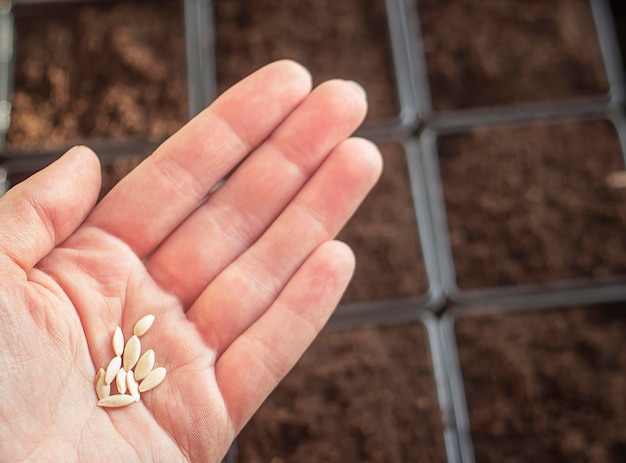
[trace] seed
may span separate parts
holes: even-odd
[[[109,363],[106,369],[105,378],[105,382],[107,385],[111,383],[116,376],[120,368],[121,368],[122,360],[120,356],[115,356]]]
[[[149,329],[152,325],[155,319],[155,315],[149,314],[140,319],[135,325],[133,331],[134,335],[139,336],[137,337],[144,335]]]
[[[155,355],[153,350],[149,349],[141,356],[136,365],[134,371],[134,378],[139,381],[144,379],[150,372],[153,368],[155,359]]]
[[[140,397],[139,389],[138,388],[138,384],[134,377],[133,370],[129,370],[126,377],[126,381],[130,395],[136,400],[134,401],[139,401]]]
[[[141,343],[139,339],[136,335],[133,335],[126,344],[123,355],[123,359],[124,369],[128,371],[134,367],[138,360],[141,352]]]
[[[99,400],[98,405],[102,407],[121,407],[126,406],[136,401],[132,396],[125,394],[116,394]]]
[[[163,367],[158,367],[151,371],[139,385],[139,392],[145,392],[155,387],[161,383],[164,379],[166,375],[166,369]]]
[[[104,372],[105,373],[103,368],[100,368],[97,373],[95,377],[94,384],[96,387],[100,379],[104,376]]]
[[[110,395],[110,385],[105,383],[105,371],[101,367],[96,376],[95,383],[95,387],[98,399],[102,399]]]
[[[121,367],[116,376],[116,381],[117,389],[120,394],[122,394],[126,393],[127,388],[126,381],[127,373],[125,369],[122,368]]]
[[[116,356],[121,356],[123,352],[124,346],[124,337],[121,329],[118,325],[116,328],[114,333],[112,342],[113,350]]]

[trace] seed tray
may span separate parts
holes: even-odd
[[[363,130],[371,135],[392,130],[412,130],[416,124],[415,96],[409,76],[412,56],[407,48],[404,39],[407,29],[402,11],[402,0],[369,0],[365,3],[353,1],[338,2],[331,0],[296,2],[285,0],[224,0],[215,3],[216,71],[218,90],[222,91],[255,69],[275,59],[292,58],[302,63],[311,71],[315,84],[330,78],[340,77],[359,81],[369,93],[370,111]]]
[[[615,462],[622,461],[626,447],[626,418],[623,388],[626,359],[624,344],[626,329],[626,306],[622,303],[594,306],[535,306],[534,310],[521,312],[507,308],[453,308],[442,320],[442,331],[463,463],[509,461],[513,462],[547,460],[552,461],[592,461]]]
[[[566,297],[569,292],[590,301],[603,301],[619,299],[626,295],[626,268],[620,258],[626,221],[623,215],[624,190],[610,187],[606,182],[607,176],[624,168],[624,152],[621,140],[623,125],[621,117],[601,119],[574,119],[508,126],[490,126],[452,133],[424,132],[421,142],[427,154],[426,173],[444,290],[450,299],[458,302],[517,299],[515,303],[547,297],[556,292]],[[460,184],[465,178],[470,179],[467,184]]]
[[[417,87],[430,87],[425,113],[432,127],[456,127],[488,122],[493,119],[510,121],[541,117],[556,117],[574,112],[603,111],[607,106],[618,107],[624,100],[623,71],[609,4],[607,0],[566,0],[528,5],[522,1],[512,0],[505,2],[481,2],[477,0],[460,0],[444,3],[431,0],[417,0],[423,33],[412,39],[423,43],[428,78],[416,74]],[[469,82],[476,90],[467,92]]]
[[[391,321],[398,317],[411,319],[417,309],[438,310],[443,302],[443,294],[438,280],[439,271],[433,249],[433,239],[421,164],[421,156],[416,139],[411,139],[403,142],[391,141],[380,143],[386,168],[378,184],[338,237],[353,247],[359,264],[352,282],[334,317],[338,321],[345,317],[349,319],[360,316],[368,320],[368,314],[372,313],[378,316],[386,312]],[[376,266],[373,262],[372,255],[380,255]]]
[[[181,5],[181,25],[184,17],[185,30],[180,37],[182,57],[178,57],[181,79],[180,86],[174,85],[176,79],[167,78],[167,92],[161,96],[161,91],[149,93],[149,85],[136,86],[137,76],[152,75],[151,79],[157,82],[160,68],[166,75],[175,63],[158,63],[158,55],[162,50],[148,50],[159,33],[156,29],[137,29],[124,24],[115,24],[119,31],[110,34],[106,29],[109,19],[115,22],[115,6],[124,7],[124,1],[75,2],[77,7],[67,8],[64,1],[48,2],[9,2],[5,22],[18,17],[16,43],[9,43],[14,35],[3,33],[0,37],[0,49],[11,50],[11,61],[3,66],[0,58],[0,100],[3,88],[12,88],[13,72],[2,72],[16,66],[14,48],[20,53],[21,40],[35,40],[47,30],[39,28],[37,34],[29,38],[26,28],[20,36],[20,24],[26,27],[42,21],[54,29],[53,38],[40,47],[40,56],[28,62],[28,68],[17,68],[18,72],[34,73],[41,65],[52,81],[52,100],[33,100],[33,109],[27,99],[42,89],[25,88],[13,94],[13,115],[20,119],[12,125],[5,124],[10,138],[6,144],[6,131],[0,131],[3,147],[0,151],[0,157],[7,158],[60,150],[67,144],[100,144],[98,137],[114,137],[119,144],[126,139],[130,150],[142,140],[157,140],[177,129],[189,116],[193,116],[212,99],[211,88],[203,79],[211,62],[205,25],[198,29],[197,23],[206,23],[204,16],[210,16],[210,3],[203,0],[185,0]],[[54,47],[54,41],[72,40],[67,18],[83,12],[82,21],[88,21],[89,7],[101,10],[99,27],[81,31],[81,49],[70,51],[68,56],[54,56],[52,62],[45,64],[47,47]],[[89,57],[85,43],[103,40],[115,43],[119,54],[109,58],[105,68],[94,65],[86,75],[77,75],[78,65],[71,61]],[[138,105],[163,105],[159,98],[170,98],[179,106],[177,115],[139,115],[132,105],[135,98]],[[80,119],[57,119],[56,115],[45,111],[67,104],[74,105],[65,112],[80,114]],[[51,125],[43,130],[49,137],[32,133],[37,117]],[[54,23],[54,17],[61,9],[72,14],[64,14],[64,22]],[[29,86],[28,77],[22,76],[20,82]],[[142,60],[146,56],[154,60],[152,64]],[[177,42],[168,37],[167,41],[174,47]],[[25,126],[31,131],[18,135]],[[64,78],[72,79],[68,86],[63,82]],[[185,77],[185,55],[187,64],[187,76]],[[45,11],[46,19],[38,19]],[[188,97],[189,103],[187,109],[184,102]],[[109,82],[109,90],[102,82]]]
[[[439,359],[441,352],[435,318],[429,311],[422,311],[420,318],[410,324],[381,327],[326,331],[316,340],[301,361],[263,405],[238,438],[240,461],[321,461],[411,461],[458,462],[456,438],[450,417],[448,388]],[[306,394],[302,394],[301,387],[306,387]]]
[[[606,72],[606,87],[600,91],[555,101],[549,97],[540,103],[513,102],[507,106],[487,105],[454,111],[442,111],[440,107],[433,109],[422,47],[423,35],[417,9],[422,0],[385,0],[390,47],[389,65],[397,98],[397,114],[390,119],[364,126],[359,133],[379,141],[396,140],[405,151],[415,211],[414,224],[419,230],[419,240],[428,286],[425,294],[420,290],[399,298],[386,293],[379,298],[366,295],[364,300],[357,298],[344,301],[329,322],[329,329],[354,329],[358,327],[408,322],[425,324],[429,335],[444,431],[448,462],[473,462],[472,443],[460,372],[453,327],[457,317],[473,314],[475,306],[494,311],[527,310],[568,305],[626,300],[626,292],[620,276],[615,280],[605,279],[600,284],[567,280],[550,282],[549,287],[521,286],[516,282],[505,288],[474,288],[469,291],[460,290],[455,280],[450,239],[437,156],[437,141],[443,137],[463,136],[477,127],[505,123],[523,127],[538,120],[557,127],[565,120],[587,121],[600,118],[613,124],[618,137],[623,141],[625,132],[621,104],[624,100],[623,74],[608,4],[606,0],[590,0],[594,27]],[[207,0],[185,0],[185,19],[189,115],[193,115],[216,97],[219,82],[224,86],[224,68],[219,68],[219,44],[213,40],[222,16],[213,17],[213,3]],[[13,151],[2,165],[9,179],[15,179],[18,163],[14,158],[23,154]],[[99,152],[110,153],[113,164],[120,151],[105,140]],[[0,93],[3,87],[2,72],[13,64],[0,60]],[[445,305],[446,297],[464,304],[451,308]],[[234,448],[227,456],[227,462],[239,461]],[[41,161],[40,169],[56,157],[52,155]],[[138,156],[144,156],[152,149],[146,145]],[[112,177],[123,174],[119,169],[111,173]],[[0,37],[0,50],[6,50],[3,46],[4,38]],[[316,25],[309,14],[307,24]],[[454,409],[451,408],[450,396],[454,397]],[[457,446],[457,426],[461,435]]]

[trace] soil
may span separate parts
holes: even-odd
[[[564,280],[588,278],[595,280],[626,274],[626,190],[608,187],[606,180],[608,175],[624,168],[621,151],[614,128],[605,120],[484,129],[465,134],[441,137],[439,141],[439,159],[456,273],[459,287],[469,289],[536,283],[548,284]]]
[[[12,119],[7,136],[10,146],[25,149],[47,147],[75,142],[82,139],[103,137],[118,138],[133,136],[155,139],[172,133],[183,124],[187,117],[185,50],[180,1],[146,1],[40,6],[16,6],[15,88],[12,99],[13,106]]]
[[[389,143],[381,145],[385,166],[381,179],[338,238],[349,244],[354,250],[357,262],[355,274],[342,302],[370,301],[420,296],[428,291],[428,283],[422,257],[409,177],[404,148],[400,144]]]
[[[500,315],[464,317],[457,321],[456,329],[477,463],[570,462],[625,463],[626,456],[626,305],[574,308],[561,310]]]
[[[294,59],[305,65],[312,73],[315,84],[331,78],[341,78],[355,80],[361,83],[368,93],[369,109],[368,121],[373,122],[394,116],[399,112],[387,26],[385,0],[303,0],[295,2],[290,0],[220,0],[215,3],[216,39],[217,44],[216,55],[218,87],[220,92],[256,69],[277,59],[288,58]]]
[[[425,462],[445,463],[442,428],[425,329],[421,324],[345,332],[326,332],[319,337],[294,369],[272,394],[241,433],[238,442],[240,461],[244,463],[314,463],[325,462],[329,463],[386,462],[390,463]]]
[[[538,1],[516,0],[417,0],[422,29],[423,42],[434,109],[447,110],[514,104],[534,103],[582,97],[605,95],[609,88],[590,7],[589,0],[546,0]]]

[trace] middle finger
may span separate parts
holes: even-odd
[[[353,83],[334,79],[318,86],[270,137],[265,143],[252,154],[218,190],[161,245],[146,263],[149,272],[162,288],[178,297],[184,307],[188,307],[221,271],[256,241],[307,181],[335,146],[353,132],[364,119],[367,106],[362,89]]]

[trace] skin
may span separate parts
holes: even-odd
[[[223,94],[217,101],[169,139],[96,205],[100,184],[100,167],[96,156],[86,147],[73,148],[56,162],[10,190],[0,200],[0,461],[74,461],[219,462],[245,423],[318,334],[336,306],[353,272],[354,259],[349,247],[333,239],[381,174],[381,157],[373,143],[350,136],[364,118],[367,104],[364,93],[356,84],[340,80],[327,81],[312,90],[309,72],[294,62],[280,61],[264,67]],[[153,348],[157,365],[168,369],[165,381],[129,407],[115,409],[98,408],[93,382],[95,373],[114,356],[110,342],[116,326],[120,325],[127,340],[136,321],[148,312],[157,316],[154,325],[142,338],[142,351]],[[235,173],[205,201],[209,191],[237,165]]]

